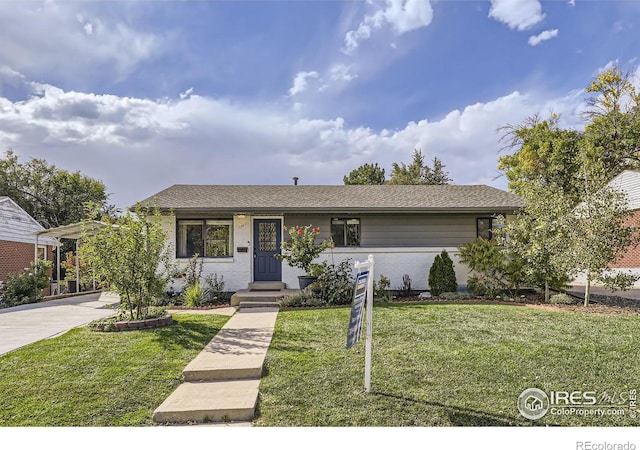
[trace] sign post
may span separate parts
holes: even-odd
[[[374,276],[374,259],[373,255],[369,255],[367,261],[354,263],[357,271],[356,283],[354,293],[346,348],[348,349],[359,341],[362,327],[362,320],[363,310],[366,302],[366,330],[365,353],[365,392],[370,392],[371,380],[372,337],[373,290]]]

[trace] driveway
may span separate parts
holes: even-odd
[[[113,315],[115,311],[108,306],[119,303],[119,295],[112,293],[102,292],[19,306],[4,309],[0,309],[0,355],[40,340],[60,335],[73,328],[84,325],[93,320]]]
[[[624,291],[611,291],[600,286],[591,286],[590,291],[591,294],[595,295],[612,296],[630,299],[633,300],[640,300],[640,289],[635,288]],[[572,293],[580,295],[584,298],[585,286],[583,285],[573,285],[568,291]]]

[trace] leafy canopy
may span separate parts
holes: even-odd
[[[72,173],[49,164],[43,159],[32,159],[26,163],[21,163],[12,150],[7,150],[4,157],[0,161],[0,195],[10,197],[21,207],[45,228],[55,227],[81,221],[86,215],[86,204],[99,205],[100,208],[113,209],[107,202],[108,195],[104,184],[100,181],[86,176],[77,171]]]
[[[391,177],[387,184],[398,185],[443,185],[450,184],[452,181],[444,170],[444,166],[440,160],[435,156],[433,160],[433,168],[425,164],[424,157],[420,150],[415,149],[413,155],[413,159],[410,164],[400,163],[393,163]]]
[[[345,185],[381,185],[385,183],[385,170],[379,167],[377,163],[373,164],[367,163],[353,170],[347,175],[342,178]]]

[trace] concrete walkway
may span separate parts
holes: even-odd
[[[65,298],[32,304],[0,309],[0,355],[46,338],[50,338],[64,333],[73,328],[84,325],[93,320],[108,317],[116,312],[108,307],[120,302],[119,295],[112,293],[102,292]]]
[[[271,341],[278,312],[278,308],[257,308],[240,311],[234,315],[196,358],[186,366],[183,372],[185,381],[154,411],[153,420],[157,423],[192,423],[249,421],[253,419],[258,397],[258,391],[264,360]]]

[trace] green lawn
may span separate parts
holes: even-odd
[[[599,394],[628,394],[630,389],[640,389],[640,317],[564,312],[513,306],[448,304],[426,305],[379,306],[374,309],[374,341],[371,395],[363,394],[364,358],[364,339],[349,351],[345,349],[349,308],[280,311],[273,340],[266,360],[265,374],[260,387],[259,415],[256,424],[267,426],[500,426],[511,425],[622,426],[638,425],[640,420],[630,418],[628,408],[624,417],[547,416],[533,422],[522,417],[516,407],[517,398],[525,388],[536,387],[546,391],[595,391]]]
[[[85,327],[75,329],[57,338],[38,342],[0,357],[0,426],[121,426],[152,425],[152,412],[181,382],[183,369],[204,347],[229,318],[216,315],[180,315],[174,315],[175,322],[172,326],[150,330],[113,333],[92,333]]]

